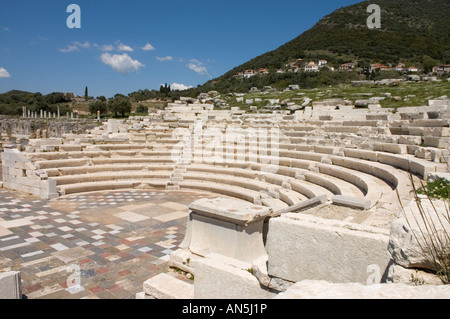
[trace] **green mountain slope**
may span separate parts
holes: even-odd
[[[202,88],[207,89],[231,90],[239,87],[237,82],[233,79],[234,75],[247,69],[267,68],[273,72],[275,69],[282,68],[285,64],[298,58],[309,59],[327,59],[331,65],[337,67],[343,63],[358,60],[367,64],[377,62],[385,64],[396,64],[401,62],[412,65],[428,68],[440,63],[450,63],[450,0],[377,0],[375,1],[364,1],[354,5],[339,9],[322,19],[313,27],[296,38],[273,51],[266,53],[247,62],[237,67],[218,78],[206,83]],[[381,9],[381,29],[369,29],[366,22],[371,13],[367,13],[368,4],[378,4]],[[283,76],[272,75],[264,84],[269,85],[280,80]],[[327,78],[333,83],[333,75],[326,74]],[[286,79],[295,82],[302,79]]]

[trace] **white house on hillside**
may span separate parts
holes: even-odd
[[[319,66],[314,62],[312,61],[305,65],[305,69],[304,67],[305,72],[318,72],[319,70]]]
[[[326,66],[328,62],[327,60],[322,59],[318,61],[318,66],[321,67]]]

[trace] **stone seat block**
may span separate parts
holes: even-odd
[[[290,182],[292,189],[300,193],[309,198],[319,197],[317,196],[325,195],[330,198],[334,195],[328,189],[306,181],[296,180],[294,180],[290,181]]]
[[[242,168],[236,167],[224,167],[217,163],[215,165],[211,165],[195,164],[190,165],[185,169],[189,172],[205,172],[219,174],[230,175],[252,179],[256,179],[258,172]],[[226,163],[221,164],[226,166]]]
[[[265,164],[254,164],[250,166],[252,170],[258,170],[262,173],[256,173],[265,181],[276,185],[283,186],[285,182],[290,183],[291,189],[302,195],[302,197],[310,198],[327,193],[332,194],[329,190],[337,191],[338,187],[335,185],[324,176],[323,177],[317,176],[313,178],[314,173],[292,167],[279,166],[276,173],[264,173]],[[302,175],[306,173],[308,176],[308,181],[300,181],[296,179],[297,173]],[[324,185],[328,186],[328,188],[323,186]]]
[[[397,154],[406,154],[407,152],[407,145],[402,144],[388,143],[374,143],[374,151],[380,151]]]
[[[169,157],[161,156],[155,157],[127,157],[123,158],[123,157],[110,158],[92,159],[92,165],[105,165],[124,164],[129,165],[138,164],[163,163],[167,163],[176,164],[173,158]]]
[[[112,171],[140,171],[146,168],[145,163],[140,165],[107,165],[89,166],[73,167],[65,168],[49,169],[45,169],[46,173],[51,172],[49,175],[55,176],[78,175],[93,173]],[[55,175],[54,169],[58,171],[58,174]]]
[[[343,157],[332,157],[332,161],[333,165],[339,166],[363,172],[377,177],[385,181],[389,184],[394,188],[397,188],[401,181],[408,180],[407,176],[401,174],[397,172],[388,166],[387,165],[360,159],[354,159]]]
[[[79,159],[92,158],[103,157],[107,157],[111,156],[110,152],[104,151],[81,151],[79,152],[53,152],[35,153],[31,153],[27,154],[33,162],[34,161],[54,160]]]
[[[258,203],[260,200],[260,196],[259,192],[258,192],[240,187],[211,182],[209,181],[185,181],[179,183],[181,189],[198,189],[228,196],[233,197],[240,199],[245,200],[251,203]]]
[[[374,204],[378,202],[382,195],[381,189],[375,180],[369,176],[366,176],[358,172],[348,169],[340,167],[329,165],[321,165],[320,168],[321,173],[325,173],[332,176],[339,178],[348,182],[354,185],[365,192],[364,198],[368,199]],[[340,195],[345,195],[344,193]]]
[[[371,207],[371,203],[370,200],[363,198],[357,198],[339,195],[335,195],[337,196],[333,196],[332,200],[333,204],[337,205],[342,206],[359,209],[363,210],[367,210]]]
[[[165,273],[161,273],[145,281],[143,285],[143,292],[148,295],[156,299],[194,299],[194,285],[188,283],[178,279]]]
[[[273,213],[276,214],[280,211],[289,207],[289,205],[285,202],[279,199],[273,198],[267,195],[268,196],[261,196],[261,204],[268,207],[272,208]]]
[[[271,217],[275,217],[284,214],[294,212],[298,212],[302,210],[307,209],[314,206],[323,204],[327,202],[327,196],[325,195],[321,195],[295,204],[282,210],[277,212],[277,214]]]
[[[329,190],[331,193],[336,194],[342,194],[343,190],[336,184],[334,180],[332,181],[324,176],[311,172],[305,172],[304,175],[305,176],[305,180],[309,182],[320,186]]]
[[[449,125],[448,120],[442,119],[421,119],[419,120],[414,120],[409,123],[410,126],[415,127],[448,127]]]
[[[13,271],[7,272],[0,273],[0,299],[22,299],[22,292],[21,275],[20,271]]]
[[[357,224],[321,218],[301,213],[288,213],[269,220],[269,230],[266,241],[266,249],[268,253],[268,275],[295,282],[308,279],[323,280],[334,282],[357,282],[366,283],[368,276],[367,270],[370,265],[377,265],[380,270],[380,278],[376,279],[381,282],[381,277],[390,262],[390,257],[387,251],[389,240],[389,231],[374,227],[364,226]]]
[[[111,171],[104,173],[95,173],[79,175],[72,175],[56,177],[51,178],[56,181],[58,186],[72,184],[88,182],[113,181],[122,180],[133,180],[138,181],[142,179],[149,179],[153,178],[158,179],[169,179],[173,171],[166,171],[144,172],[139,171],[137,172],[125,172],[117,171],[115,172]]]
[[[359,121],[345,121],[343,122],[343,126],[347,126],[347,127],[351,126],[358,127],[362,126],[377,127],[378,125],[378,121],[374,120],[361,120]]]
[[[112,190],[121,189],[132,189],[136,183],[132,181],[104,181],[100,182],[88,182],[65,185],[57,186],[58,191],[63,194],[66,195],[77,193],[91,192],[98,191]]]
[[[304,197],[300,195],[300,194],[293,190],[281,189],[278,190],[278,191],[280,195],[280,199],[290,205],[294,205],[297,204],[303,200],[304,200],[308,199]]]
[[[255,180],[246,178],[221,174],[203,172],[203,173],[188,172],[183,175],[184,180],[195,180],[216,182],[217,183],[233,185],[257,191],[257,192],[262,191],[266,191],[274,185],[267,183],[258,181],[256,184]]]
[[[66,159],[64,160],[53,160],[41,161],[37,161],[34,163],[37,169],[59,168],[64,167],[70,167],[85,166],[89,165],[89,160],[87,159]]]
[[[367,285],[363,283],[331,283],[326,281],[312,280],[303,280],[292,285],[284,292],[277,295],[275,299],[346,299],[393,300],[402,299],[406,300],[421,299],[447,299],[450,294],[450,287],[447,285],[435,286],[437,285],[424,285],[412,286],[405,284],[379,284]]]
[[[80,145],[76,145],[64,144],[59,146],[59,150],[65,152],[80,152],[82,150],[82,146]]]
[[[446,148],[449,144],[449,140],[448,138],[436,137],[429,136],[425,136],[424,138],[423,136],[423,144],[427,146],[438,148]]]

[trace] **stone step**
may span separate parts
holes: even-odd
[[[165,273],[161,273],[145,281],[143,285],[143,292],[145,295],[155,299],[194,299],[194,285],[175,278]],[[140,297],[144,296],[141,293]]]
[[[252,203],[259,202],[260,200],[260,196],[259,192],[236,186],[227,185],[227,184],[216,183],[208,181],[196,181],[194,180],[190,181],[186,181],[180,182],[181,189],[198,189],[228,196],[248,201]]]
[[[368,210],[371,206],[371,201],[366,199],[356,198],[354,198],[346,196],[336,195],[337,196],[333,196],[332,200],[333,204],[337,205],[342,206],[359,209],[364,210]]]
[[[131,171],[123,172],[119,171],[115,172],[111,172],[97,173],[77,175],[73,175],[54,177],[50,178],[53,180],[56,180],[58,186],[66,185],[89,182],[115,181],[124,180],[135,180],[137,181],[145,179],[169,179],[171,175],[170,171],[161,171],[149,172],[145,172],[139,171],[135,172]]]

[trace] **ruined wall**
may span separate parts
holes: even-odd
[[[3,186],[6,188],[16,190],[37,196],[46,199],[51,199],[59,196],[56,190],[56,181],[50,180],[45,172],[36,169],[29,159],[25,156],[17,149],[12,146],[7,146],[1,154],[2,166],[2,174]]]
[[[55,119],[27,119],[6,117],[2,116],[0,119],[0,134],[5,137],[14,138],[18,137],[25,138],[38,138],[43,137],[41,132],[46,131],[47,133],[47,137],[62,137],[63,135],[68,133],[79,134],[83,133],[87,130],[92,129],[98,125],[97,121],[90,119],[69,119],[65,118]],[[36,131],[40,132],[42,136],[36,136]]]

